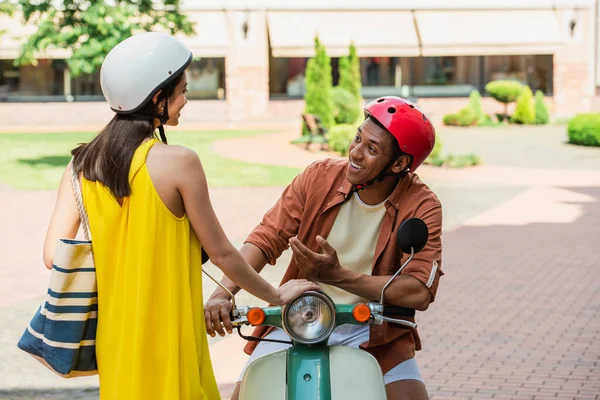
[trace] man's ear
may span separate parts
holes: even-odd
[[[392,166],[392,172],[396,174],[403,172],[406,169],[410,162],[410,156],[405,154],[404,154],[396,160]]]

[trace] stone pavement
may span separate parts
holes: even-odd
[[[441,135],[448,151],[476,151],[484,157],[485,165],[465,170],[421,169],[420,175],[438,194],[444,205],[444,275],[435,304],[418,316],[424,349],[416,355],[432,398],[472,399],[487,398],[526,399],[600,399],[600,305],[600,252],[595,245],[600,234],[600,150],[563,146],[564,128],[548,127],[543,129],[442,130]],[[40,301],[48,276],[41,262],[41,245],[55,196],[52,192],[19,192],[4,188],[0,193],[0,355],[0,399],[96,399],[98,395],[96,378],[63,380],[54,376],[15,348],[14,344]],[[278,196],[283,188],[213,188],[210,193],[218,215],[229,236],[237,246]],[[304,166],[324,154],[308,152],[286,145],[291,133],[247,141],[237,140],[215,144],[220,155],[273,164]],[[246,357],[240,350],[244,343],[236,334],[223,338],[211,339],[211,351],[215,372],[224,398],[228,397]],[[289,258],[286,252],[276,267],[265,267],[265,277],[274,284],[278,281]],[[239,305],[258,305],[263,304],[245,293],[237,297]],[[214,284],[205,278],[205,297],[213,290]],[[209,270],[220,276],[214,265]]]

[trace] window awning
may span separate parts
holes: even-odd
[[[359,56],[364,57],[387,56],[419,56],[419,50],[418,41],[411,11],[285,11],[270,11],[268,15],[268,25],[271,48],[274,57],[312,57],[314,53],[314,39],[317,34],[320,40],[326,47],[329,56],[337,57],[347,55],[350,43],[354,42]]]
[[[557,47],[563,43],[564,34],[561,30],[557,14],[554,10],[492,10],[488,11],[415,11],[421,42],[423,56],[482,55],[551,54],[555,53]]]
[[[196,35],[187,36],[180,34],[176,34],[190,49],[195,56],[204,57],[212,57],[217,58],[226,57],[229,43],[226,14],[221,11],[190,11],[186,14],[190,20],[195,23]]]

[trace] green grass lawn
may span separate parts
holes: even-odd
[[[70,150],[79,143],[88,141],[96,134],[88,132],[74,132],[72,133],[10,133],[0,134],[0,185],[8,185],[21,190],[53,190],[57,188],[62,174],[70,159]],[[224,187],[261,186],[285,186],[299,173],[300,169],[285,167],[260,165],[226,159],[213,152],[211,148],[212,143],[217,141],[272,132],[243,130],[236,131],[229,130],[225,131],[210,131],[172,132],[168,133],[169,143],[182,145],[194,149],[201,158],[210,186]]]

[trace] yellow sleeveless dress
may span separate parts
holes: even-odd
[[[97,278],[99,310],[96,347],[100,384],[100,399],[107,400],[220,399],[210,359],[204,321],[201,264],[201,247],[191,228],[188,217],[177,218],[168,209],[157,194],[146,166],[146,155],[157,140],[148,140],[135,151],[130,170],[131,196],[124,199],[121,206],[104,184],[83,179],[82,190],[85,207],[89,216]]]

